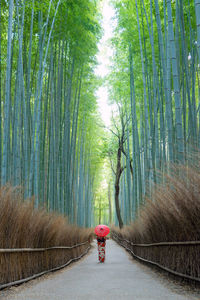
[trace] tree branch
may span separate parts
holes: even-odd
[[[111,168],[112,170],[116,177],[116,173],[113,166],[113,162],[112,162],[109,152],[108,154],[111,166]]]

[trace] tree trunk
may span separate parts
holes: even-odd
[[[109,182],[108,189],[108,194],[109,208],[109,224],[112,224],[112,213],[111,198],[111,182]]]
[[[9,5],[9,13],[8,32],[7,53],[7,57],[6,78],[6,89],[5,93],[4,114],[4,126],[3,147],[3,151],[2,172],[2,184],[5,184],[8,180],[8,160],[10,153],[9,145],[10,129],[10,108],[11,96],[10,92],[11,78],[11,57],[12,37],[12,33],[13,13],[13,0],[10,0]]]
[[[120,181],[120,177],[122,173],[121,162],[121,151],[122,153],[120,142],[119,145],[117,156],[117,166],[115,182],[115,202],[117,218],[118,219],[120,230],[123,226],[123,222],[121,217],[121,213],[119,203],[119,196],[120,184],[119,186]]]
[[[195,5],[196,17],[197,33],[197,49],[198,53],[199,65],[200,63],[200,0],[195,0]]]
[[[176,52],[176,47],[174,35],[173,24],[172,15],[171,0],[167,0],[168,21],[169,35],[170,52],[171,56],[172,69],[173,81],[174,88],[175,108],[176,129],[177,149],[177,158],[179,162],[183,161],[183,154],[184,150],[183,139],[182,118],[181,111],[181,105],[180,88],[178,72],[178,64]]]
[[[1,0],[0,3],[0,185],[1,183],[1,173],[2,157],[2,83],[1,78],[2,74],[1,59],[1,41],[2,35],[1,18]]]

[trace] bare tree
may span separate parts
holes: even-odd
[[[121,176],[126,166],[123,166],[121,161],[122,155],[123,153],[127,158],[127,154],[124,146],[127,139],[127,129],[129,122],[130,118],[125,118],[125,114],[122,109],[118,106],[120,118],[120,125],[117,125],[114,119],[113,120],[114,127],[115,129],[114,130],[110,129],[111,133],[116,137],[118,141],[116,166],[114,166],[113,159],[112,160],[114,152],[108,151],[108,153],[111,165],[112,170],[115,176],[115,205],[117,217],[119,223],[119,227],[122,228],[123,226],[123,221],[121,216],[121,212],[119,202],[120,181]],[[133,173],[132,166],[130,160],[130,165],[131,173]]]

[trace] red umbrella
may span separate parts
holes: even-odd
[[[95,231],[96,235],[101,236],[99,237],[104,237],[109,234],[110,230],[108,226],[100,224],[101,225],[97,225],[95,228]]]

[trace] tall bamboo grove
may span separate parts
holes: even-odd
[[[173,1],[169,0],[147,0],[117,0],[112,2],[116,12],[116,26],[112,44],[114,48],[113,66],[108,81],[110,88],[110,96],[113,102],[118,103],[127,113],[131,120],[127,131],[124,161],[124,166],[126,170],[121,178],[120,191],[121,189],[120,207],[124,224],[130,223],[140,212],[140,208],[144,203],[145,196],[151,197],[151,192],[154,184],[163,182],[164,176],[168,171],[169,162],[187,165],[192,152],[198,151],[200,144],[200,28],[200,1],[177,0]],[[130,160],[133,168],[133,174],[128,167]]]
[[[92,125],[96,116],[95,85],[95,77],[93,72],[98,41],[101,35],[100,24],[100,16],[98,10],[98,1],[79,0],[74,2],[58,0],[47,0],[43,1],[33,0],[11,0],[7,1],[0,1],[0,119],[0,170],[1,186],[9,183],[15,186],[19,185],[23,187],[25,199],[34,195],[34,204],[36,208],[40,206],[46,207],[50,211],[54,210],[66,215],[71,222],[84,226],[91,226],[91,208],[95,170],[93,162],[99,160],[96,154],[98,146],[96,125]]]

